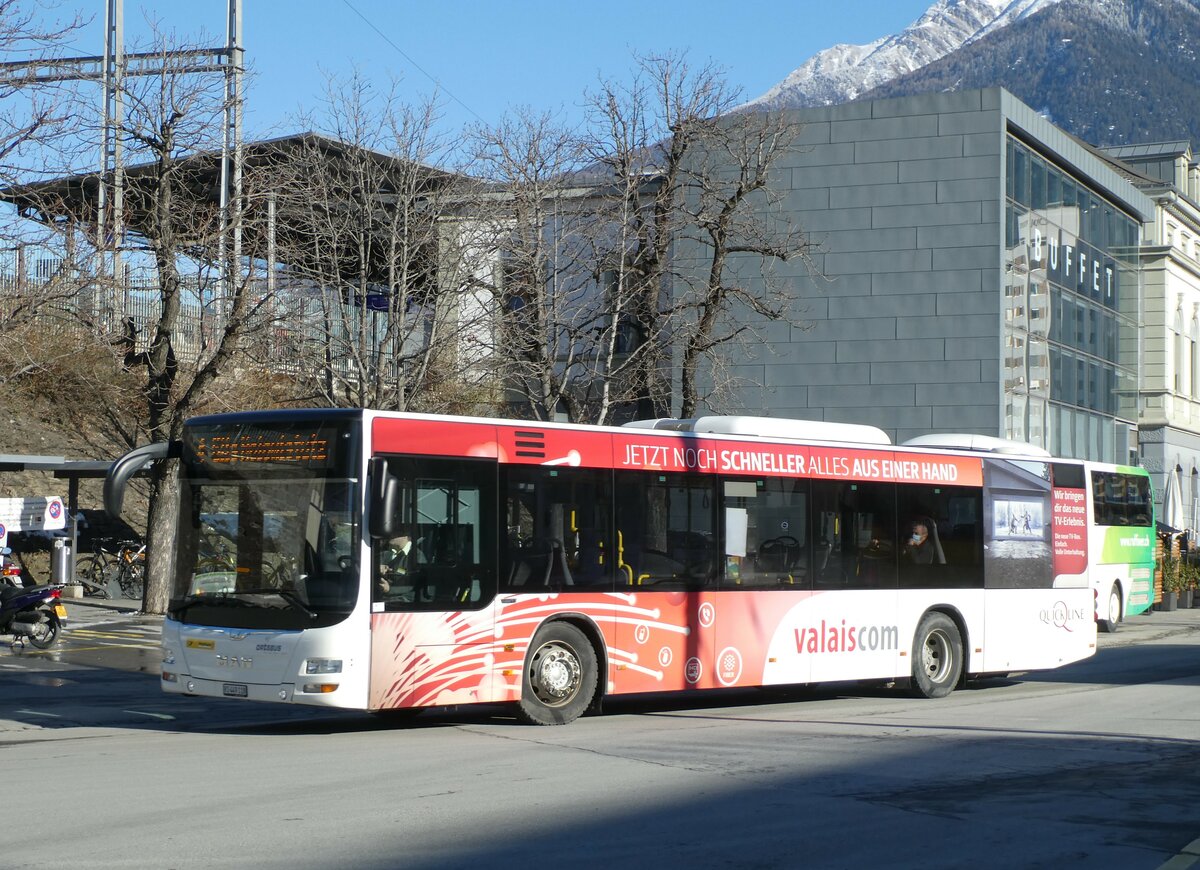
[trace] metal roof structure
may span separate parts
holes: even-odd
[[[256,171],[265,171],[281,180],[305,177],[304,167],[320,161],[328,171],[328,177],[345,185],[348,198],[355,194],[356,168],[369,166],[380,182],[374,195],[382,211],[395,202],[394,193],[410,194],[415,171],[417,194],[437,192],[464,177],[368,148],[362,148],[313,132],[303,132],[244,144],[243,169],[248,184]],[[68,222],[81,226],[94,225],[99,201],[105,186],[100,172],[86,172],[48,180],[0,188],[0,201],[13,204],[22,216],[48,224]],[[245,249],[260,251],[305,251],[305,237],[285,199],[267,215],[267,195],[252,196],[241,232]],[[193,201],[209,206],[216,215],[221,195],[221,151],[195,153],[177,160],[178,180]],[[155,163],[149,162],[124,167],[124,225],[132,232],[143,236],[153,220]],[[389,270],[385,252],[381,251],[371,270],[384,280]]]
[[[1153,143],[1143,143],[1131,145],[1106,147],[1104,151],[1121,159],[1126,159],[1150,157],[1176,157],[1191,154],[1191,143],[1185,139],[1171,142]]]
[[[60,456],[0,454],[0,472],[36,471],[53,473],[56,478],[65,479],[94,478],[104,478],[112,461],[100,460],[69,460]]]
[[[68,517],[74,518],[78,512],[79,481],[84,478],[97,479],[105,477],[113,461],[107,460],[67,459],[59,456],[8,454],[0,454],[0,473],[9,472],[34,471],[51,473],[55,478],[68,480],[68,496],[66,502]]]

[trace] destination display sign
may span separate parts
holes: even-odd
[[[345,469],[349,452],[345,426],[328,422],[302,424],[286,423],[256,423],[233,426],[201,425],[186,427],[184,435],[183,460],[205,468],[209,473],[239,475],[265,473],[306,471],[326,476],[338,469]]]
[[[194,439],[192,446],[197,461],[216,464],[269,463],[286,463],[315,464],[323,468],[332,457],[332,449],[329,439],[313,432],[303,433],[285,433],[253,431],[227,434],[202,435]]]

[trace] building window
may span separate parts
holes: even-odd
[[[1174,392],[1178,393],[1182,393],[1184,388],[1183,368],[1184,344],[1183,336],[1176,332],[1173,333],[1174,355],[1174,378],[1173,382]]]
[[[1200,393],[1200,361],[1197,357],[1197,336],[1200,331],[1200,325],[1194,316],[1192,322],[1191,334],[1188,340],[1188,369],[1190,377],[1190,395],[1196,399]]]

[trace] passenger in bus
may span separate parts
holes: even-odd
[[[912,521],[910,536],[904,544],[903,552],[909,563],[919,565],[945,564],[945,559],[936,538],[936,526],[925,517]]]

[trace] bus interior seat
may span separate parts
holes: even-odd
[[[674,580],[684,573],[685,566],[662,551],[650,549],[644,549],[637,560],[634,574],[637,579],[638,585],[651,585],[661,582]],[[626,557],[630,555],[627,549]]]
[[[542,538],[535,538],[525,545],[511,549],[512,566],[509,573],[509,588],[539,588],[573,586],[574,582],[562,543],[556,539]]]
[[[595,585],[605,581],[604,550],[604,538],[597,529],[584,527],[577,531],[577,549],[574,575],[579,585]]]
[[[515,589],[544,587],[548,585],[551,568],[551,551],[548,546],[543,547],[539,541],[535,540],[526,545],[515,547],[510,550],[511,566],[509,573],[508,586]]]
[[[557,539],[550,539],[550,549],[551,547],[549,570],[547,577],[547,585],[558,588],[565,586],[573,586],[574,582],[567,561],[565,550],[561,541]]]
[[[918,519],[925,524],[928,530],[931,542],[934,548],[934,560],[935,564],[946,565],[946,558],[940,540],[937,523],[930,517],[923,517]]]

